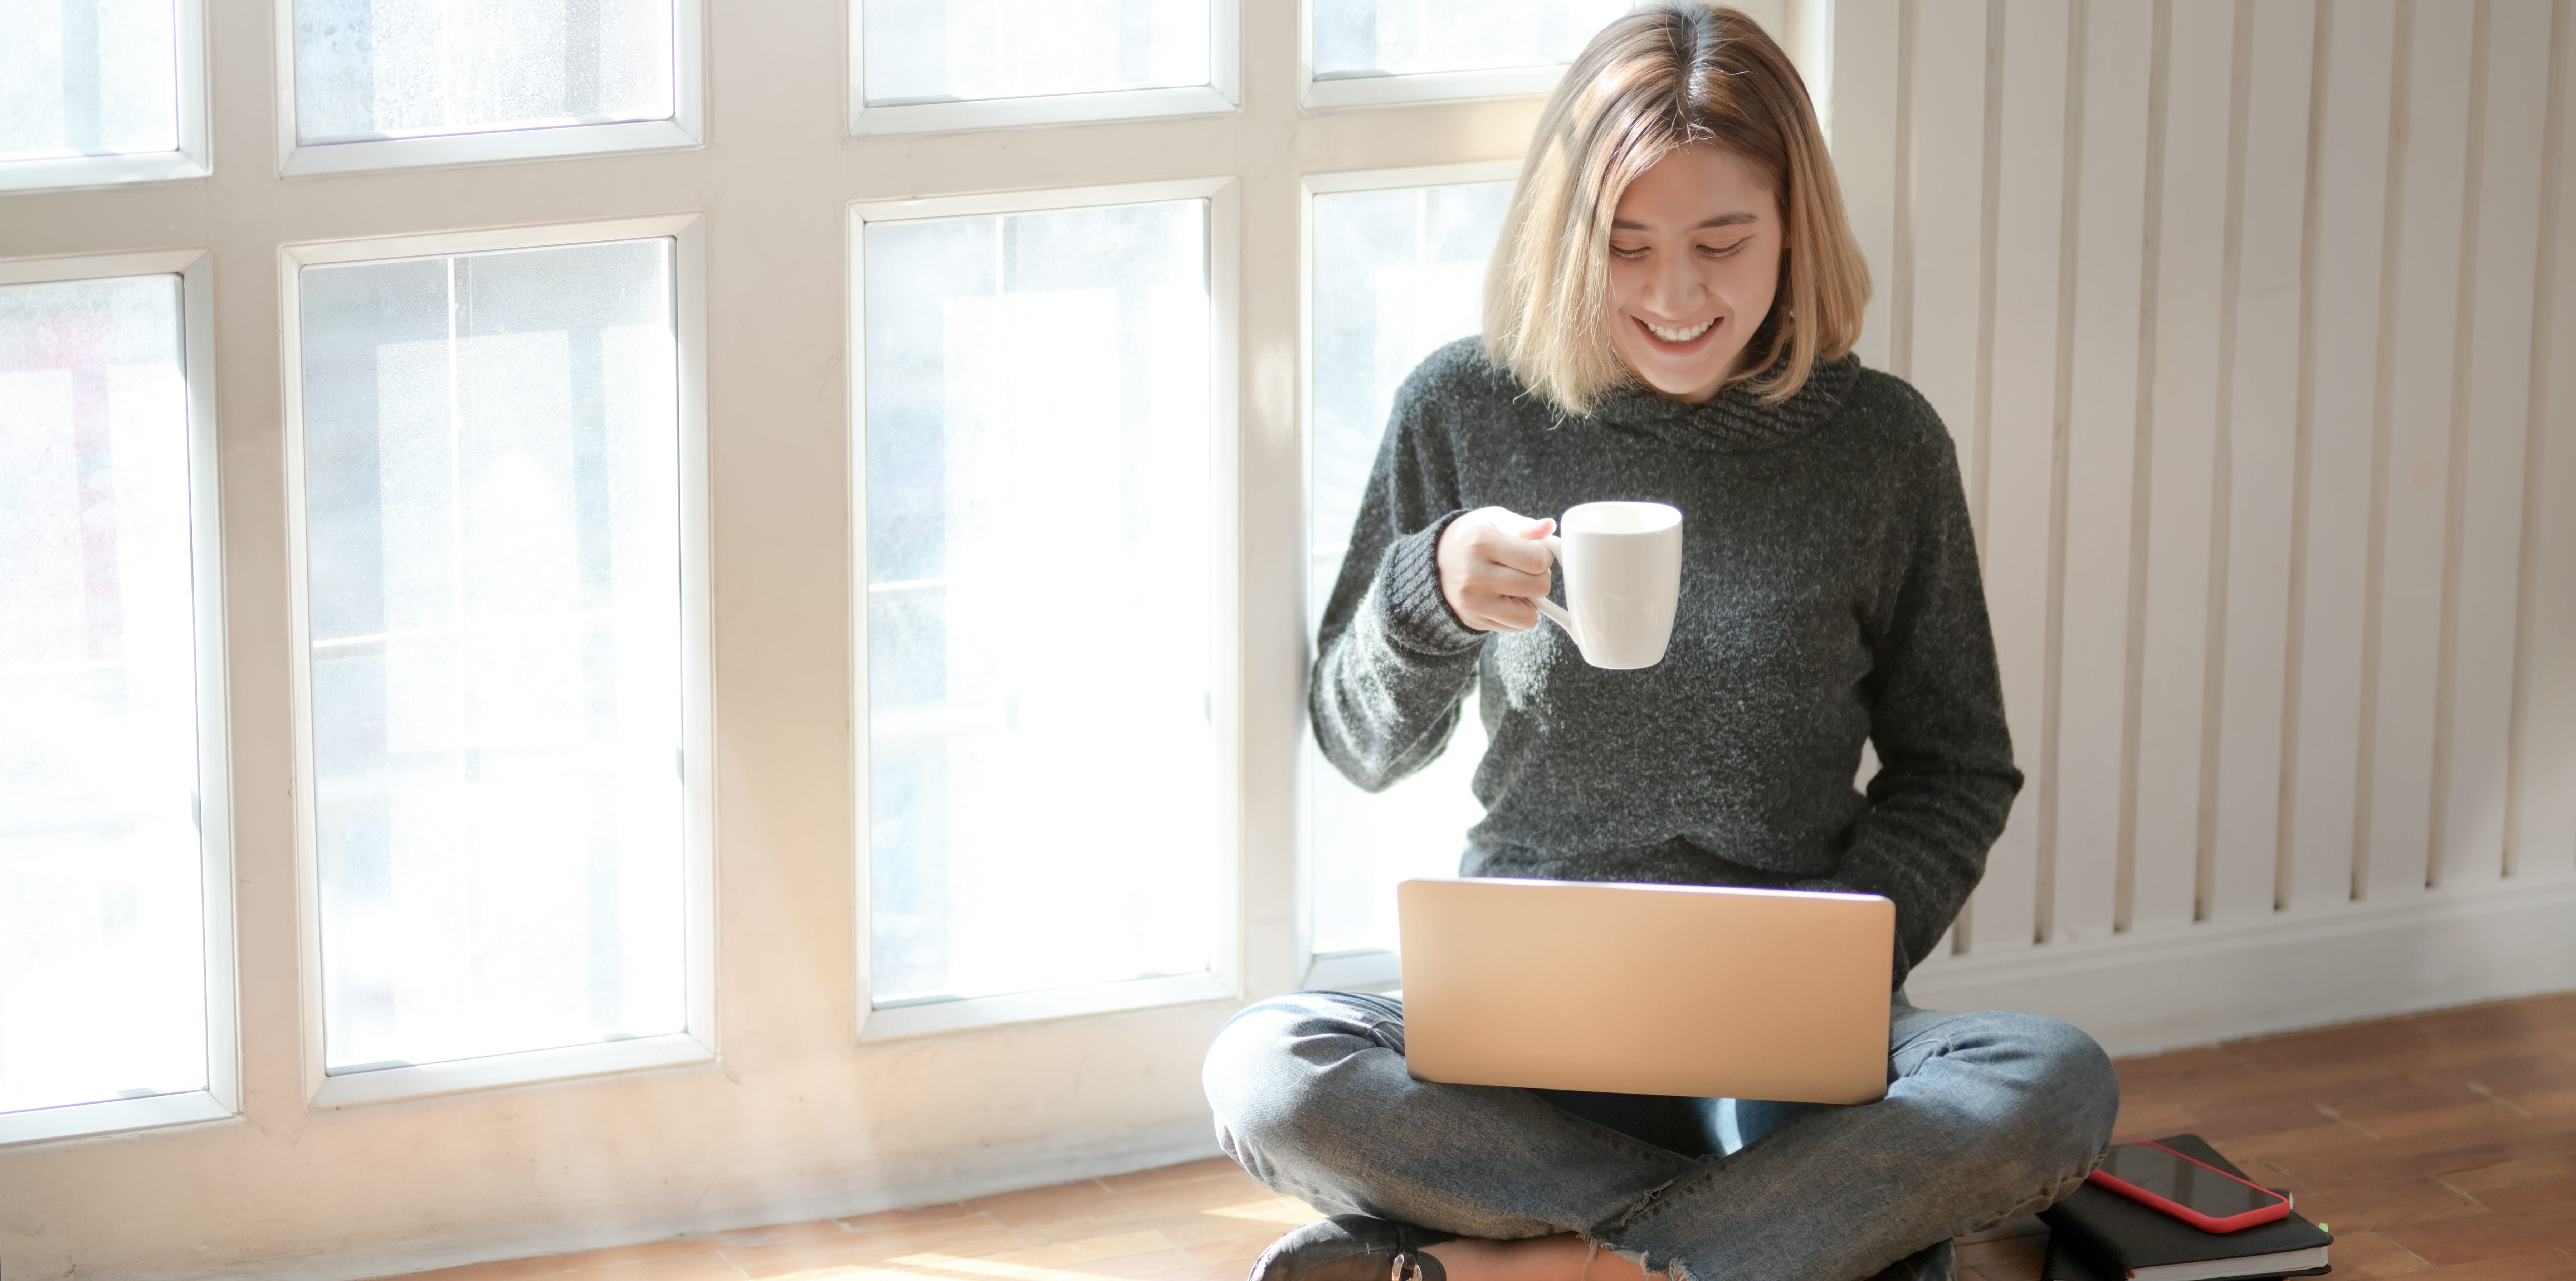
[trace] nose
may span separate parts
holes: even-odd
[[[1705,305],[1707,292],[1691,253],[1657,255],[1653,269],[1646,281],[1641,300],[1647,308],[1669,320],[1685,320]]]

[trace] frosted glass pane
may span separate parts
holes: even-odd
[[[1328,79],[1562,64],[1570,62],[1595,32],[1630,6],[1629,0],[1313,0],[1314,77]]]
[[[866,104],[872,106],[1081,93],[1210,83],[1209,0],[860,0]]]
[[[670,118],[674,111],[674,24],[672,0],[295,0],[296,123],[303,144],[455,134]]]
[[[176,15],[171,0],[0,0],[0,162],[173,151],[178,147]]]
[[[1209,704],[1212,636],[1206,201],[1176,202],[868,227],[865,238],[868,679],[872,989],[877,1004],[1002,993],[1207,969],[1215,914],[1210,878],[1220,859]]]
[[[0,838],[0,1112],[197,1089],[206,1084],[201,854],[196,820],[197,734],[186,399],[182,380],[179,278],[162,276],[0,287]]]
[[[333,1070],[428,1062],[677,1031],[684,1025],[678,461],[671,240],[651,239],[479,255],[308,267],[301,274],[312,697],[327,1062]]]
[[[1427,354],[1447,342],[1479,332],[1482,278],[1510,196],[1511,183],[1499,182],[1316,195],[1312,208],[1312,381],[1310,618],[1317,618],[1334,583],[1398,386]],[[1483,816],[1468,786],[1486,742],[1472,697],[1447,751],[1424,771],[1379,794],[1363,793],[1336,772],[1311,743],[1309,818],[1316,951],[1396,946],[1394,884],[1411,876],[1455,876],[1466,829]]]

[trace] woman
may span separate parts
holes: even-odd
[[[1951,1015],[1910,1007],[1900,986],[1960,910],[2017,790],[1965,500],[1947,431],[1917,392],[1850,357],[1868,284],[1802,82],[1779,48],[1741,13],[1667,0],[1613,21],[1576,60],[1544,113],[1486,284],[1485,333],[1430,356],[1401,390],[1321,632],[1310,706],[1325,754],[1361,787],[1380,788],[1422,767],[1446,746],[1463,698],[1480,681],[1490,746],[1475,775],[1487,817],[1470,832],[1464,875],[1844,890],[1886,895],[1898,909],[1887,1098],[1851,1108],[1582,1094],[1427,1084],[1405,1074],[1400,1002],[1364,993],[1302,993],[1247,1008],[1217,1038],[1204,1075],[1225,1150],[1268,1185],[1336,1216],[1289,1234],[1254,1266],[1255,1281],[1608,1281],[1951,1276],[1950,1236],[2044,1207],[2082,1181],[2110,1134],[2118,1087],[2101,1049],[2068,1025],[2018,1013]],[[1681,612],[1665,660],[1645,671],[1595,670],[1528,603],[1550,589],[1547,513],[1596,499],[1656,499],[1687,513]],[[1883,763],[1864,797],[1850,785],[1866,739]],[[1652,1029],[1601,1027],[1598,1052],[1614,1056]]]

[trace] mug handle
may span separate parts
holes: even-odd
[[[1580,639],[1573,618],[1565,608],[1556,604],[1551,598],[1544,595],[1531,599],[1532,603],[1541,614],[1555,623],[1580,645]],[[1551,533],[1539,540],[1549,551],[1553,559],[1561,562],[1563,553],[1561,538]]]

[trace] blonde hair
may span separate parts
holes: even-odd
[[[1634,378],[1609,341],[1604,315],[1609,235],[1616,203],[1629,184],[1672,150],[1705,143],[1740,156],[1770,176],[1784,222],[1784,253],[1772,312],[1755,332],[1728,386],[1746,382],[1769,403],[1784,401],[1801,387],[1817,365],[1842,358],[1858,339],[1869,283],[1867,266],[1846,220],[1833,171],[1804,82],[1779,46],[1747,15],[1697,0],[1667,0],[1628,12],[1600,30],[1573,63],[1543,112],[1487,274],[1482,337],[1488,357],[1568,413],[1588,413],[1602,393]]]

